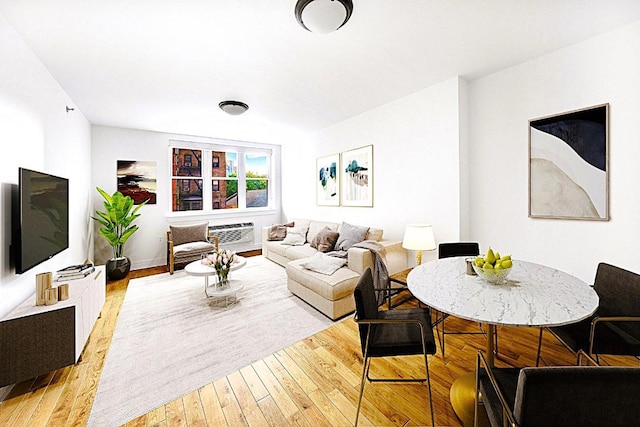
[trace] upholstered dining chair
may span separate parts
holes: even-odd
[[[175,264],[183,264],[200,259],[203,254],[206,254],[218,249],[218,239],[216,236],[208,237],[208,223],[179,226],[170,226],[170,231],[167,232],[167,263],[170,274],[174,274]]]
[[[429,310],[421,308],[397,310],[378,310],[378,306],[371,269],[367,268],[360,278],[354,291],[354,295],[356,308],[355,319],[358,324],[363,360],[363,369],[355,423],[357,425],[366,381],[375,382],[427,382],[429,397],[429,405],[432,426],[434,419],[433,403],[429,373],[428,356],[436,353],[436,345],[432,329]],[[408,355],[423,355],[425,366],[425,378],[370,378],[369,373],[372,358],[376,358]]]
[[[443,242],[438,245],[438,258],[440,259],[453,257],[466,256],[474,257],[479,255],[479,244],[476,242]],[[445,328],[445,320],[450,316],[445,313],[438,313],[434,323],[440,344],[443,358],[445,354],[445,334],[483,334],[483,331],[473,332],[447,332]],[[437,329],[439,325],[441,329]]]
[[[536,427],[563,426],[586,427],[610,427],[638,425],[640,418],[640,406],[637,399],[640,394],[640,367],[625,367],[597,366],[597,362],[580,350],[578,357],[578,366],[510,368],[489,368],[482,352],[478,352],[476,374],[474,426],[477,426],[482,408],[486,411],[491,426]],[[594,366],[580,366],[582,357]]]
[[[578,323],[557,327],[547,328],[565,347],[575,353],[581,350],[594,357],[599,361],[598,355],[615,355],[640,356],[640,275],[606,263],[599,263],[594,283],[594,289],[599,298],[599,306],[596,312],[590,317]],[[536,366],[541,359],[540,355],[542,340],[543,328],[541,328],[538,343]]]

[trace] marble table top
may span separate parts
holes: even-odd
[[[599,299],[593,288],[581,280],[568,274],[546,266],[514,259],[512,269],[505,284],[491,284],[484,281],[479,277],[466,274],[465,256],[432,261],[416,267],[408,276],[408,287],[415,297],[434,309],[469,320],[498,325],[521,326],[558,326],[577,322],[590,316],[598,307]]]

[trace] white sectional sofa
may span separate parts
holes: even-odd
[[[329,275],[307,269],[302,265],[319,251],[310,245],[315,236],[326,227],[339,233],[343,224],[305,219],[296,219],[293,223],[294,227],[308,226],[305,243],[301,245],[285,245],[279,240],[268,240],[272,227],[264,227],[262,231],[262,254],[267,258],[281,265],[286,268],[288,289],[294,294],[308,303],[330,318],[335,320],[355,311],[353,291],[361,274],[369,267],[373,269],[374,261],[374,254],[368,249],[352,247],[347,250],[347,264]],[[403,249],[400,241],[389,241],[383,239],[383,230],[370,227],[364,240],[375,240],[384,247],[386,254],[387,270],[390,275],[406,269],[407,263],[406,251]]]

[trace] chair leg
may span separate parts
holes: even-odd
[[[363,362],[363,371],[361,380],[361,384],[359,397],[358,401],[356,417],[354,426],[357,427],[359,418],[359,414],[365,385],[371,360],[371,358],[365,356]]]
[[[430,379],[428,363],[428,359],[425,345],[423,344],[424,351],[425,367],[426,376],[429,396],[429,403],[431,418],[431,426],[435,427],[435,421],[433,404],[433,400]]]
[[[543,329],[541,326],[540,329],[538,343],[537,350],[536,363],[536,367],[540,366],[539,365],[540,356],[541,352],[541,347],[542,341]]]

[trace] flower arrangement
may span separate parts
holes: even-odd
[[[221,250],[215,251],[213,253],[206,256],[202,259],[202,264],[214,268],[218,278],[218,286],[224,287],[228,282],[228,274],[233,263],[237,261],[237,257],[236,252],[225,249]]]

